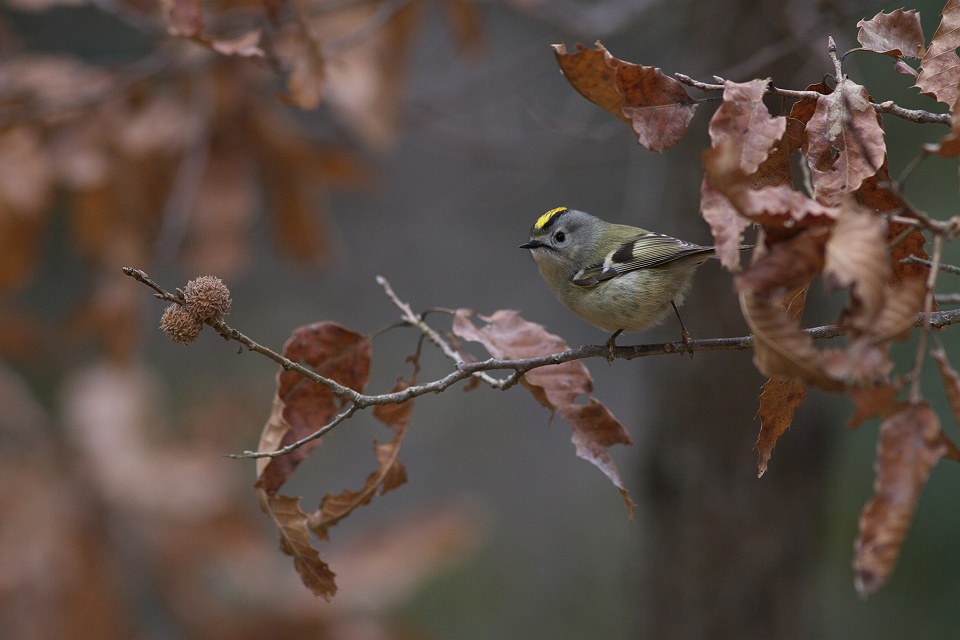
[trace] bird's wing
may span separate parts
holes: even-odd
[[[588,266],[576,274],[572,280],[573,283],[582,286],[592,286],[632,271],[661,266],[689,256],[712,252],[713,248],[686,242],[666,235],[648,232],[639,234],[624,243],[615,251],[606,256],[603,262]]]

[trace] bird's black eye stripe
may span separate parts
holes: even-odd
[[[559,243],[563,243],[565,240],[565,233],[561,231],[557,231],[554,235],[554,240]]]

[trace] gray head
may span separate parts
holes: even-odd
[[[603,223],[597,218],[582,211],[560,207],[551,210],[542,215],[531,228],[529,241],[521,245],[519,248],[530,249],[537,263],[553,262],[571,266],[572,257],[588,255],[590,248],[595,247]]]

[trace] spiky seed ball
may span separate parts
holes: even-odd
[[[229,290],[220,279],[214,276],[202,276],[188,282],[184,291],[185,308],[201,322],[216,322],[221,320],[229,311],[232,302]]]
[[[172,304],[165,309],[160,322],[160,327],[171,340],[177,343],[188,344],[195,341],[203,327],[203,323],[199,321],[196,317],[179,304]]]

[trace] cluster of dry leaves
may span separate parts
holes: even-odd
[[[320,440],[310,438],[321,426],[337,424],[337,413],[349,408],[351,401],[336,385],[362,393],[369,376],[372,351],[370,339],[330,321],[299,327],[285,345],[282,356],[337,384],[333,385],[314,383],[297,371],[282,369],[277,375],[277,391],[270,416],[262,432],[258,450],[265,453],[295,446],[288,454],[257,459],[257,490],[262,509],[272,518],[280,533],[280,549],[291,556],[304,584],[316,594],[329,599],[337,592],[334,573],[311,543],[311,532],[326,541],[329,529],[363,505],[406,482],[406,471],[398,455],[413,410],[413,400],[376,404],[373,415],[392,431],[392,438],[383,444],[374,440],[373,449],[377,464],[360,489],[325,495],[316,511],[304,513],[297,498],[277,493]],[[607,449],[616,444],[630,444],[629,434],[606,407],[591,397],[585,405],[575,400],[593,390],[591,376],[580,360],[572,360],[555,365],[535,368],[517,379],[542,405],[571,423],[577,455],[600,468],[618,488],[630,513],[634,507]],[[524,320],[515,311],[499,311],[487,318],[465,308],[452,311],[453,315],[450,339],[479,343],[497,360],[518,360],[569,350],[561,339],[546,332],[542,326]],[[399,379],[391,393],[414,390],[420,395],[434,389],[428,385],[416,388],[420,351],[410,358],[415,372],[408,378]],[[461,364],[474,360],[469,353],[437,336],[445,351]],[[467,388],[474,388],[482,378],[476,377]]]
[[[893,567],[927,475],[941,457],[960,458],[919,389],[919,367],[925,355],[929,326],[925,326],[913,370],[895,377],[890,342],[906,337],[922,312],[931,313],[942,242],[953,239],[960,230],[957,219],[939,223],[913,208],[888,175],[883,120],[866,89],[841,73],[841,59],[831,50],[836,69],[835,77],[799,92],[779,91],[766,78],[742,83],[718,80],[716,85],[666,77],[660,70],[616,60],[601,46],[569,53],[559,45],[556,54],[566,77],[583,95],[631,125],[641,145],[658,152],[681,140],[698,104],[685,90],[684,84],[704,90],[723,90],[723,101],[709,123],[711,146],[703,155],[702,213],[712,230],[722,264],[736,274],[735,288],[754,340],[754,362],[769,378],[760,397],[759,473],[763,475],[778,437],[787,429],[809,386],[846,394],[854,403],[853,427],[870,417],[881,418],[875,494],[862,513],[854,560],[858,591],[867,595],[883,585]],[[927,48],[916,11],[896,10],[858,23],[861,49],[893,57],[896,71],[914,75],[919,92],[948,105],[956,117],[960,85],[960,59],[957,55],[960,3],[951,0],[943,10],[942,23]],[[818,348],[800,323],[807,291],[818,275],[828,291],[847,291],[848,303],[836,323],[847,335],[845,347]],[[941,348],[933,352],[958,420],[960,381]],[[951,133],[923,152],[957,158],[959,118],[954,117]],[[738,248],[746,228],[758,229],[758,244],[748,267],[740,269]],[[772,94],[792,99],[790,109],[774,117],[762,100]],[[794,175],[790,158],[799,152],[801,175]],[[935,244],[932,259],[923,247],[929,235]],[[919,73],[904,62],[904,58],[919,58]]]
[[[753,338],[755,365],[769,378],[760,397],[759,475],[766,471],[776,440],[786,431],[809,386],[847,395],[855,405],[852,427],[873,416],[881,419],[874,494],[862,513],[854,560],[857,588],[864,596],[881,587],[891,573],[930,469],[944,456],[960,460],[960,451],[941,430],[939,418],[920,393],[919,372],[927,352],[942,243],[960,233],[959,221],[938,222],[912,206],[888,174],[881,105],[874,105],[867,90],[842,74],[842,59],[830,43],[835,77],[800,91],[779,90],[767,79],[709,85],[616,59],[602,47],[554,48],[562,71],[577,91],[630,125],[641,145],[660,152],[682,139],[698,105],[683,84],[707,91],[722,91],[723,101],[708,124],[712,146],[703,154],[702,212],[714,235],[721,263],[735,274],[735,289]],[[600,468],[621,492],[629,511],[633,506],[608,453],[609,446],[630,443],[628,432],[594,397],[589,373],[575,357],[524,368],[516,362],[568,351],[562,340],[507,310],[485,317],[460,309],[455,312],[446,352],[462,367],[472,359],[456,346],[461,339],[478,343],[497,361],[495,368],[515,370],[516,376],[503,381],[474,377],[501,389],[520,381],[542,405],[571,423],[577,453]],[[378,466],[361,489],[326,496],[317,511],[304,514],[296,499],[276,494],[317,441],[311,441],[283,456],[259,459],[257,491],[281,532],[281,548],[292,557],[305,585],[327,598],[335,592],[333,574],[310,543],[310,531],[326,539],[330,525],[406,480],[397,454],[413,408],[412,400],[377,406],[376,415],[394,434],[389,443],[373,443]],[[862,49],[895,58],[895,71],[914,74],[919,90],[956,110],[960,73],[956,34],[960,21],[960,2],[949,2],[929,49],[925,44],[917,12],[899,10],[859,23]],[[327,385],[307,384],[298,372],[280,371],[274,411],[262,434],[261,453],[291,446],[335,421],[350,400]],[[370,365],[370,344],[364,337],[328,322],[297,329],[283,355],[354,391],[362,392]],[[846,336],[846,346],[818,348],[800,323],[808,290],[818,275],[829,292],[845,291],[848,301],[836,324]],[[921,318],[915,367],[895,376],[890,344],[906,337]],[[960,378],[941,347],[933,352],[956,418],[960,421]],[[950,134],[924,152],[947,157],[960,156],[957,117]],[[757,228],[758,238],[750,264],[741,268],[738,248],[748,227]],[[772,93],[786,99],[784,113],[773,117],[763,100]],[[410,379],[399,381],[396,389],[438,390]],[[904,58],[920,58],[919,73],[904,62]],[[929,235],[933,240],[933,256],[924,249]],[[799,176],[790,161],[799,153]],[[936,121],[935,114],[928,114],[917,121]]]

